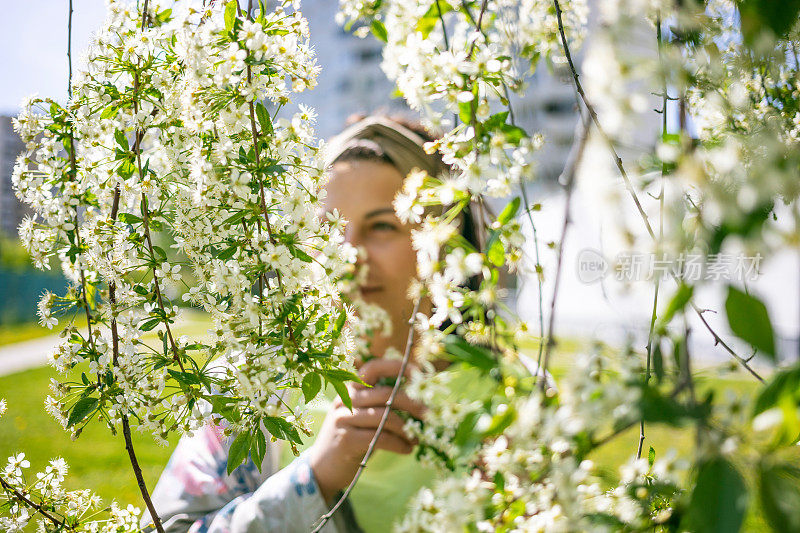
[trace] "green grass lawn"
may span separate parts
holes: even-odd
[[[71,467],[66,482],[67,489],[90,488],[108,502],[113,499],[122,504],[132,503],[143,509],[138,489],[132,475],[122,435],[112,436],[108,430],[95,423],[89,424],[75,443],[43,408],[43,400],[49,392],[49,380],[57,374],[52,368],[40,368],[0,377],[0,396],[8,400],[8,411],[0,419],[0,461],[4,466],[6,457],[23,450],[31,463],[30,475],[43,468],[51,458],[62,456]],[[148,436],[134,432],[134,444],[148,486],[152,489],[178,439],[173,436],[168,447],[160,447]],[[640,429],[636,425],[591,455],[602,471],[611,472],[635,454]],[[693,446],[693,433],[688,429],[677,429],[659,425],[646,427],[645,453],[651,445],[660,457],[673,447],[680,452],[688,452]],[[713,388],[721,394],[728,388],[741,395],[751,395],[758,384],[747,375],[734,372],[721,379],[709,370],[699,370],[698,375],[698,390]],[[766,527],[758,515],[751,513],[743,531],[767,531]],[[204,323],[189,323],[180,330],[180,334],[201,334],[208,325]],[[554,371],[556,378],[561,378],[570,372],[570,366],[565,357],[557,361]]]
[[[143,508],[139,491],[132,473],[122,434],[113,436],[107,428],[94,422],[87,425],[78,439],[73,442],[68,434],[44,409],[44,399],[50,393],[49,382],[60,375],[51,367],[43,367],[0,377],[0,397],[7,400],[8,410],[0,419],[0,462],[4,466],[8,456],[23,451],[31,463],[30,474],[42,470],[52,457],[63,457],[71,468],[64,485],[69,489],[90,488],[106,501],[116,500],[122,504],[132,503]],[[160,446],[148,435],[133,430],[134,447],[148,486],[152,489],[178,438],[173,436],[168,447]],[[175,335],[188,335],[193,338],[202,338],[209,326],[208,321],[199,319],[199,314],[188,312],[185,320],[174,329]],[[33,339],[37,328],[46,335],[54,333],[33,323],[18,330],[16,340],[27,340],[24,333],[30,330]],[[155,332],[142,337],[146,341],[156,341]],[[0,338],[5,338],[0,330]]]
[[[57,334],[64,324],[60,324],[56,326],[52,330],[42,326],[35,322],[29,323],[0,325],[0,346],[16,343]],[[85,319],[81,321],[76,321],[76,325],[80,327],[85,327]]]

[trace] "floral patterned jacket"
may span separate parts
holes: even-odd
[[[278,447],[270,444],[260,472],[251,460],[234,470],[229,476],[226,472],[229,441],[218,427],[206,425],[192,436],[182,438],[153,491],[152,499],[166,532],[197,533],[236,533],[255,532],[308,533],[328,508],[321,494],[305,455],[300,456],[283,469],[278,469]],[[323,533],[352,533],[360,532],[350,505],[343,505],[323,529]],[[145,511],[141,526],[153,529],[149,515]]]

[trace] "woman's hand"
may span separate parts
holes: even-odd
[[[348,382],[348,388],[353,406],[352,412],[337,398],[327,414],[320,432],[309,452],[309,462],[325,500],[330,503],[337,492],[347,487],[354,477],[380,422],[393,388],[386,386],[366,387]],[[417,418],[422,418],[425,409],[423,405],[410,399],[405,393],[399,391],[392,405],[392,411],[376,444],[378,448],[402,454],[410,453],[416,443],[403,433],[404,419],[393,411],[404,411]],[[372,386],[381,378],[396,378],[400,371],[401,361],[376,358],[369,361],[360,368],[361,378]]]

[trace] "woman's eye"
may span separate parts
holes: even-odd
[[[379,231],[394,231],[397,229],[395,225],[389,222],[375,222],[371,227],[372,230]]]

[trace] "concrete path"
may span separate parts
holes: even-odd
[[[41,366],[47,364],[47,353],[57,345],[60,338],[56,335],[51,336],[0,346],[0,376],[6,375]]]

